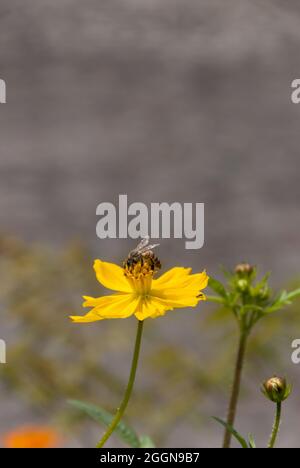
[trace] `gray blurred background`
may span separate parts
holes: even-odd
[[[281,285],[299,274],[300,219],[299,214],[300,183],[299,132],[300,106],[291,104],[291,82],[300,74],[300,5],[298,1],[254,0],[84,0],[5,0],[0,5],[0,77],[7,81],[7,104],[0,106],[1,155],[0,160],[0,220],[2,232],[15,235],[26,241],[59,247],[72,238],[82,238],[94,255],[118,262],[135,242],[111,240],[103,242],[96,238],[96,206],[103,201],[116,201],[119,194],[127,193],[130,201],[149,202],[157,201],[202,202],[206,204],[206,244],[200,252],[185,251],[183,241],[162,242],[160,256],[165,265],[184,264],[206,269],[217,276],[219,264],[231,266],[244,259],[259,265],[263,271],[272,269],[275,285]],[[163,325],[180,340],[193,346],[184,314],[177,313]],[[166,443],[188,445],[191,435],[187,427],[176,430]],[[202,446],[217,444],[219,435],[211,424],[209,431],[202,429]],[[284,432],[282,443],[293,445],[293,434]],[[258,418],[248,405],[244,405],[244,416]],[[289,366],[289,349],[284,347],[286,365]],[[199,444],[198,434],[190,444]],[[261,431],[265,433],[269,426],[268,421]],[[222,403],[217,411],[225,411]]]

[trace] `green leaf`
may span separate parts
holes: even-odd
[[[97,422],[102,424],[107,427],[111,422],[113,418],[113,415],[105,410],[97,406],[91,404],[76,400],[69,400],[68,403],[78,410],[82,411]],[[133,429],[121,421],[116,428],[115,432],[121,440],[133,448],[140,448],[140,441],[137,435]]]
[[[225,278],[230,281],[232,278],[233,277],[233,273],[230,271],[226,269],[224,265],[220,265],[220,269],[222,272]]]
[[[288,293],[287,294],[286,298],[289,302],[290,301],[295,298],[299,296],[300,296],[300,288],[297,289]]]
[[[263,314],[264,310],[263,307],[255,305],[256,304],[249,304],[251,305],[246,305],[242,307],[244,312],[249,312],[247,311],[254,312],[255,312]]]
[[[268,281],[270,277],[271,273],[267,273],[253,288],[253,293],[256,294],[258,293],[267,286]]]
[[[214,291],[222,297],[225,298],[227,297],[227,293],[225,288],[221,282],[211,277],[209,279],[208,286]]]
[[[139,448],[155,448],[155,445],[151,438],[148,436],[141,436],[139,440],[140,440],[140,443]]]
[[[210,302],[213,302],[219,304],[224,304],[224,299],[217,296],[214,296],[206,295],[206,300]]]
[[[283,290],[270,306],[265,309],[265,313],[271,313],[279,310],[286,306],[291,304],[293,299],[297,298],[300,294],[300,288],[295,290],[288,293],[287,291]]]
[[[221,419],[216,417],[213,417],[213,420],[214,419],[223,426],[230,431],[230,432],[240,444],[242,447],[242,448],[246,449],[249,448],[246,440],[231,426]]]
[[[252,434],[249,434],[248,438],[249,440],[249,448],[254,449],[258,448],[256,446],[256,444],[254,438]]]

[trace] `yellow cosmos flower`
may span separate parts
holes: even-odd
[[[191,268],[176,267],[171,269],[158,278],[154,279],[155,272],[160,266],[160,261],[151,253],[132,260],[125,261],[123,268],[115,264],[105,262],[98,259],[94,264],[97,279],[104,287],[116,292],[114,294],[96,298],[85,296],[83,306],[92,308],[92,310],[84,316],[71,316],[72,321],[79,323],[87,323],[105,319],[127,318],[133,315],[140,321],[150,318],[162,316],[168,311],[177,308],[195,307],[201,300],[205,300],[205,296],[201,291],[207,286],[208,277],[205,271],[201,273],[193,274]]]
[[[83,306],[93,309],[83,317],[76,316],[70,317],[74,322],[87,323],[110,318],[126,318],[133,315],[138,319],[137,331],[133,356],[129,378],[123,399],[107,429],[96,447],[101,449],[113,433],[124,415],[132,393],[139,359],[144,321],[145,319],[163,316],[167,311],[176,308],[194,307],[202,300],[206,300],[202,291],[207,285],[209,279],[205,271],[201,273],[193,274],[190,268],[175,267],[156,279],[154,277],[156,273],[161,267],[161,263],[152,250],[156,245],[149,245],[149,238],[147,235],[129,255],[123,264],[123,268],[117,265],[99,260],[95,260],[94,267],[98,281],[106,288],[112,290],[114,294],[96,298],[84,296]]]

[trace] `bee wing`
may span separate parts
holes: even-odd
[[[160,245],[158,244],[147,245],[149,244],[149,236],[145,236],[147,237],[143,238],[136,248],[130,252],[130,255],[140,254],[144,254],[150,251],[156,247]]]
[[[148,252],[153,250],[155,248],[159,246],[161,244],[151,244],[153,245],[146,246],[138,252],[141,252],[139,253],[144,254]]]
[[[152,245],[148,245],[142,249],[138,251],[140,255],[144,255],[148,252],[153,252],[151,251],[160,245],[158,244],[154,244]]]
[[[149,242],[149,236],[144,237],[139,243],[136,248],[131,251],[130,254],[134,254],[139,253],[144,250],[147,246]]]

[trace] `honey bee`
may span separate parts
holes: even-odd
[[[128,256],[123,265],[126,273],[135,275],[135,272],[154,272],[161,268],[161,264],[158,258],[154,255],[153,249],[159,246],[159,244],[155,244],[149,245],[149,236],[144,237],[136,248],[131,251]]]

